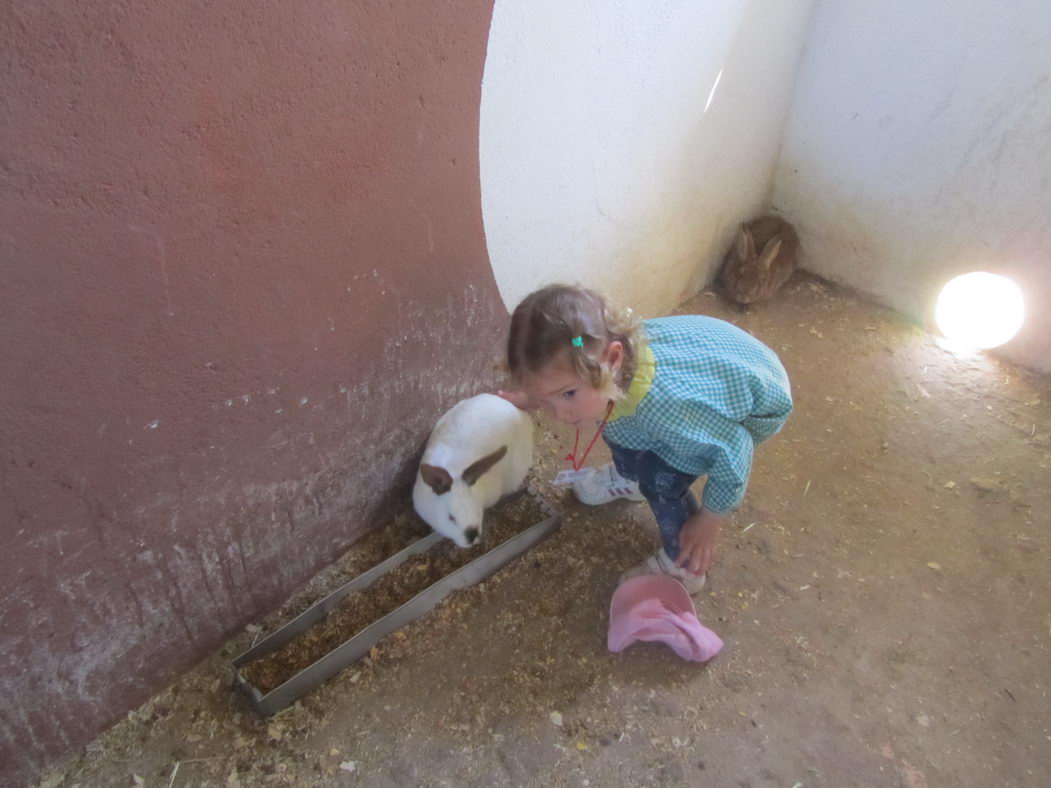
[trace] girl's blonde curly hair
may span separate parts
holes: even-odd
[[[537,373],[553,362],[564,359],[577,376],[616,399],[621,396],[634,371],[641,336],[638,324],[629,313],[616,310],[597,292],[578,286],[552,284],[530,294],[517,306],[512,315],[507,348],[507,367],[513,379],[520,383],[524,376]],[[603,351],[612,340],[622,342],[625,356],[614,379],[613,370],[600,358]]]

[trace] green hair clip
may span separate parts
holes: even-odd
[[[583,348],[584,344],[583,340],[581,336],[577,336],[572,338],[571,342],[574,347]]]

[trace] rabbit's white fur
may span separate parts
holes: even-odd
[[[440,418],[433,429],[423,455],[413,491],[414,509],[433,529],[463,548],[476,542],[482,531],[483,510],[497,502],[500,498],[521,488],[532,459],[532,421],[528,415],[506,400],[491,394],[481,394],[459,402]]]

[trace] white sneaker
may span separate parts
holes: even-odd
[[[617,472],[613,462],[609,464],[593,469],[591,473],[573,483],[573,490],[578,500],[589,505],[601,505],[622,498],[636,502],[646,500],[640,491],[638,483],[626,479]]]
[[[621,583],[638,576],[653,574],[666,574],[680,581],[690,595],[698,594],[704,587],[706,582],[706,574],[695,574],[675,565],[662,547],[657,553],[648,557],[643,563],[624,572],[620,577]]]

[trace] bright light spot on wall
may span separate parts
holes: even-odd
[[[707,112],[709,107],[711,104],[720,81],[723,74],[723,69],[720,70],[711,89],[704,109],[702,114]]]
[[[985,349],[1001,345],[1013,338],[1021,326],[1024,318],[1024,304],[1021,289],[1007,277],[984,272],[973,272],[955,278],[945,285],[938,298],[935,314],[937,326],[949,341],[967,347]]]

